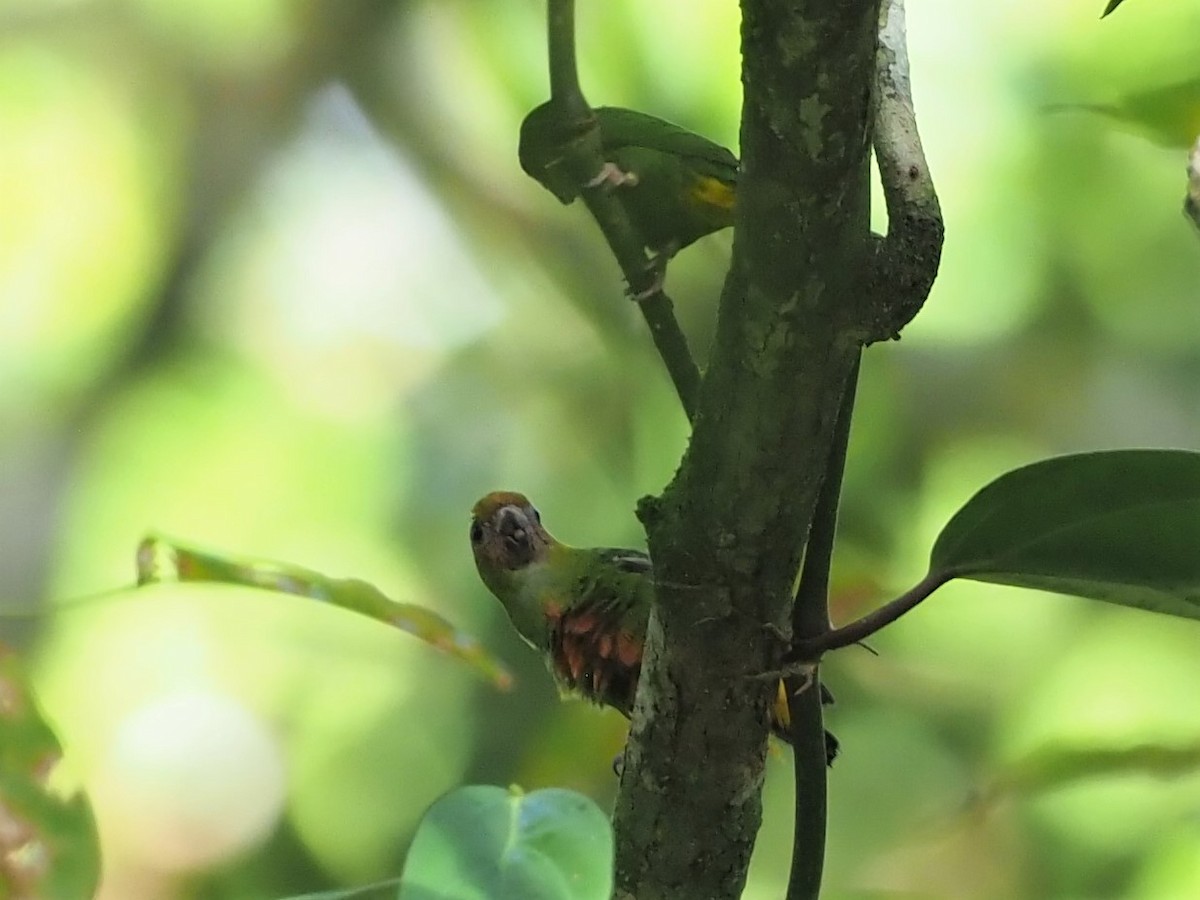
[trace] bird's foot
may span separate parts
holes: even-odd
[[[613,163],[605,161],[597,175],[596,175],[585,184],[589,189],[603,186],[608,188],[627,187],[635,187],[639,181],[638,176],[632,172],[625,172]]]
[[[816,665],[809,665],[793,673],[793,674],[799,677],[801,684],[793,691],[793,695],[798,696],[811,688],[815,681]]]
[[[648,286],[640,291],[635,291],[631,286],[626,292],[630,299],[638,303],[643,303],[662,293],[665,283],[666,267],[670,254],[659,252],[650,257],[646,265],[646,271],[653,278]]]

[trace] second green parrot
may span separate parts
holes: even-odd
[[[545,657],[550,670],[561,688],[598,704],[609,705],[629,717],[633,707],[653,592],[650,557],[640,551],[608,548],[577,548],[560,543],[543,526],[538,512],[524,495],[513,492],[493,492],[480,499],[473,507],[470,540],[478,572],[488,589],[500,600],[519,634]],[[790,721],[786,694],[781,681],[770,714],[771,732],[790,743]],[[830,764],[837,752],[836,739],[826,732],[826,756]],[[826,703],[832,699],[822,685],[822,698]]]
[[[657,117],[625,108],[601,107],[593,110],[594,120],[580,124],[580,130],[598,126],[606,167],[597,174],[597,182],[606,181],[617,189],[627,211],[652,253],[663,262],[701,237],[732,225],[739,161],[729,150],[703,137]],[[565,150],[579,133],[571,133],[548,102],[533,109],[521,124],[518,155],[522,169],[567,205],[579,196],[581,187],[562,164]]]

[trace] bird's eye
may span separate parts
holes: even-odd
[[[534,518],[536,522],[541,523],[541,519],[539,511],[534,507],[531,506],[530,509]]]
[[[472,523],[470,530],[470,540],[472,544],[477,544],[483,539],[483,526],[477,521]]]

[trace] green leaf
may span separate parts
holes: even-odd
[[[1178,616],[1200,619],[1200,453],[1171,450],[1120,450],[1058,457],[1008,472],[981,490],[958,511],[939,535],[931,555],[931,575],[960,577],[1077,595]]]
[[[402,879],[395,878],[363,886],[317,892],[290,896],[284,900],[392,900],[398,896],[397,891]]]
[[[1034,794],[1055,789],[1077,781],[1115,775],[1141,774],[1166,779],[1191,776],[1200,768],[1200,745],[1175,746],[1146,743],[1119,747],[1075,746],[1068,744],[1055,744],[1040,749],[1007,766],[998,779],[984,794],[989,802],[1009,794]]]
[[[271,561],[242,559],[212,553],[154,536],[142,540],[137,552],[137,585],[168,581],[191,582],[215,582],[253,587],[312,598],[351,611],[359,613],[412,634],[442,651],[468,664],[502,690],[511,689],[513,677],[502,664],[485,650],[476,638],[455,628],[449,621],[427,607],[393,601],[370,583],[355,578],[337,579],[295,565]]]
[[[493,786],[478,785],[459,788],[438,799],[422,819],[407,858],[400,896],[401,900],[609,900],[612,888],[613,843],[609,820],[588,797],[563,789],[545,789],[526,794],[515,788],[508,790]]]
[[[16,655],[0,644],[0,897],[93,897],[99,880],[99,850],[95,825],[89,805],[81,794],[64,798],[50,783],[50,776],[61,755],[59,743],[40,714]]]

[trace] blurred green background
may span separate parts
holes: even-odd
[[[632,504],[668,481],[686,442],[687,426],[614,265],[582,208],[564,208],[517,169],[517,123],[546,93],[542,0],[4,0],[0,5],[0,571],[1,637],[36,656],[38,689],[67,747],[70,775],[89,788],[102,826],[108,900],[263,898],[395,875],[417,816],[440,792],[463,782],[575,787],[608,806],[625,725],[619,714],[559,702],[539,660],[518,640],[474,574],[465,534],[472,501],[498,487],[528,492],[557,536],[574,544],[642,545]],[[1102,24],[1099,0],[910,0],[909,26],[917,109],[948,225],[942,274],[925,310],[900,341],[868,350],[847,478],[833,612],[843,622],[916,581],[937,528],[979,485],[1009,468],[1054,453],[1124,445],[1200,447],[1200,241],[1180,214],[1186,142],[1086,111],[1046,111],[1051,104],[1112,105],[1156,88],[1200,79],[1200,0],[1132,0]],[[1182,898],[1200,896],[1200,770],[1139,753],[1105,773],[1102,754],[1158,745],[1200,760],[1200,625],[1060,597],[967,583],[950,587],[874,641],[880,655],[842,650],[824,668],[838,701],[828,717],[844,748],[831,775],[828,898]],[[733,0],[579,0],[581,75],[591,101],[645,108],[736,147],[739,107],[738,11]],[[136,543],[149,528],[217,550],[278,559],[371,581],[399,601],[427,604],[483,639],[519,676],[507,695],[412,638],[341,612],[245,589],[161,588],[118,601],[70,604],[131,582]],[[731,235],[705,238],[673,263],[668,285],[699,355],[706,351]],[[765,819],[747,898],[781,897],[790,848],[790,762],[784,749],[770,759]]]

